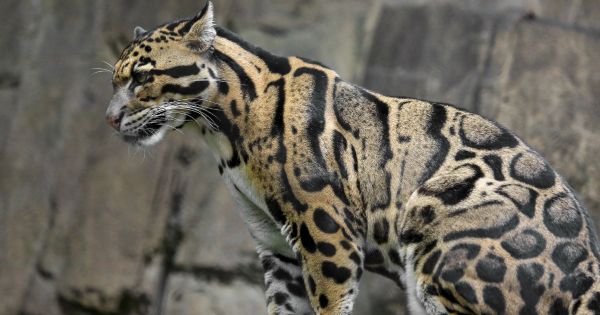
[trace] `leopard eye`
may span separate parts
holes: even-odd
[[[149,78],[149,72],[145,71],[143,72],[134,72],[133,75],[133,80],[138,83],[141,84],[143,84],[147,82]]]

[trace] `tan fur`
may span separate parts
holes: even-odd
[[[431,313],[507,313],[592,312],[598,277],[597,239],[586,213],[564,181],[535,152],[515,136],[493,122],[451,106],[412,99],[390,98],[342,81],[332,69],[297,57],[281,58],[246,43],[227,31],[212,28],[212,6],[203,15],[160,27],[135,40],[123,53],[115,68],[114,82],[122,97],[110,104],[128,116],[138,108],[150,108],[149,116],[170,101],[195,99],[187,114],[167,112],[179,128],[200,107],[206,116],[198,116],[198,130],[217,156],[220,172],[248,211],[243,213],[257,242],[265,270],[269,314],[295,313],[311,309],[320,314],[349,314],[358,291],[358,281],[364,269],[381,273],[407,288],[413,307]],[[153,81],[131,88],[133,71],[164,71],[186,65],[191,75],[153,75]],[[295,255],[268,243],[265,230],[280,230]],[[140,127],[139,141],[148,135],[142,134],[146,125]],[[116,110],[109,111],[109,119],[115,119]],[[406,277],[405,269],[415,274]]]

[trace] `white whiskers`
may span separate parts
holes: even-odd
[[[93,76],[103,73],[107,73],[111,75],[112,75],[114,71],[114,68],[111,64],[106,61],[101,61],[102,63],[108,67],[109,68],[103,67],[94,67],[90,69],[93,71],[95,71],[90,75]]]

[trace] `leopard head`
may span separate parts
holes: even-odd
[[[136,27],[134,31],[134,39],[124,50],[115,65],[113,75],[114,94],[106,113],[107,122],[128,142],[143,145],[151,145],[161,140],[168,130],[178,128],[191,120],[202,123],[210,123],[210,119],[206,119],[218,89],[218,71],[212,58],[213,45],[216,35],[212,2],[208,2],[199,14],[192,18],[162,25],[151,31]]]

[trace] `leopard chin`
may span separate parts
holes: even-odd
[[[162,118],[152,123],[139,126],[133,130],[120,132],[122,139],[127,143],[138,146],[151,146],[156,144],[162,140],[169,130],[176,130],[183,127],[189,121],[186,117],[187,114],[178,114],[168,113]],[[169,117],[168,120],[164,117]]]
[[[162,126],[150,134],[138,135],[122,135],[123,140],[128,143],[133,145],[140,146],[152,146],[156,144],[161,141],[164,137],[168,129],[166,126]]]

